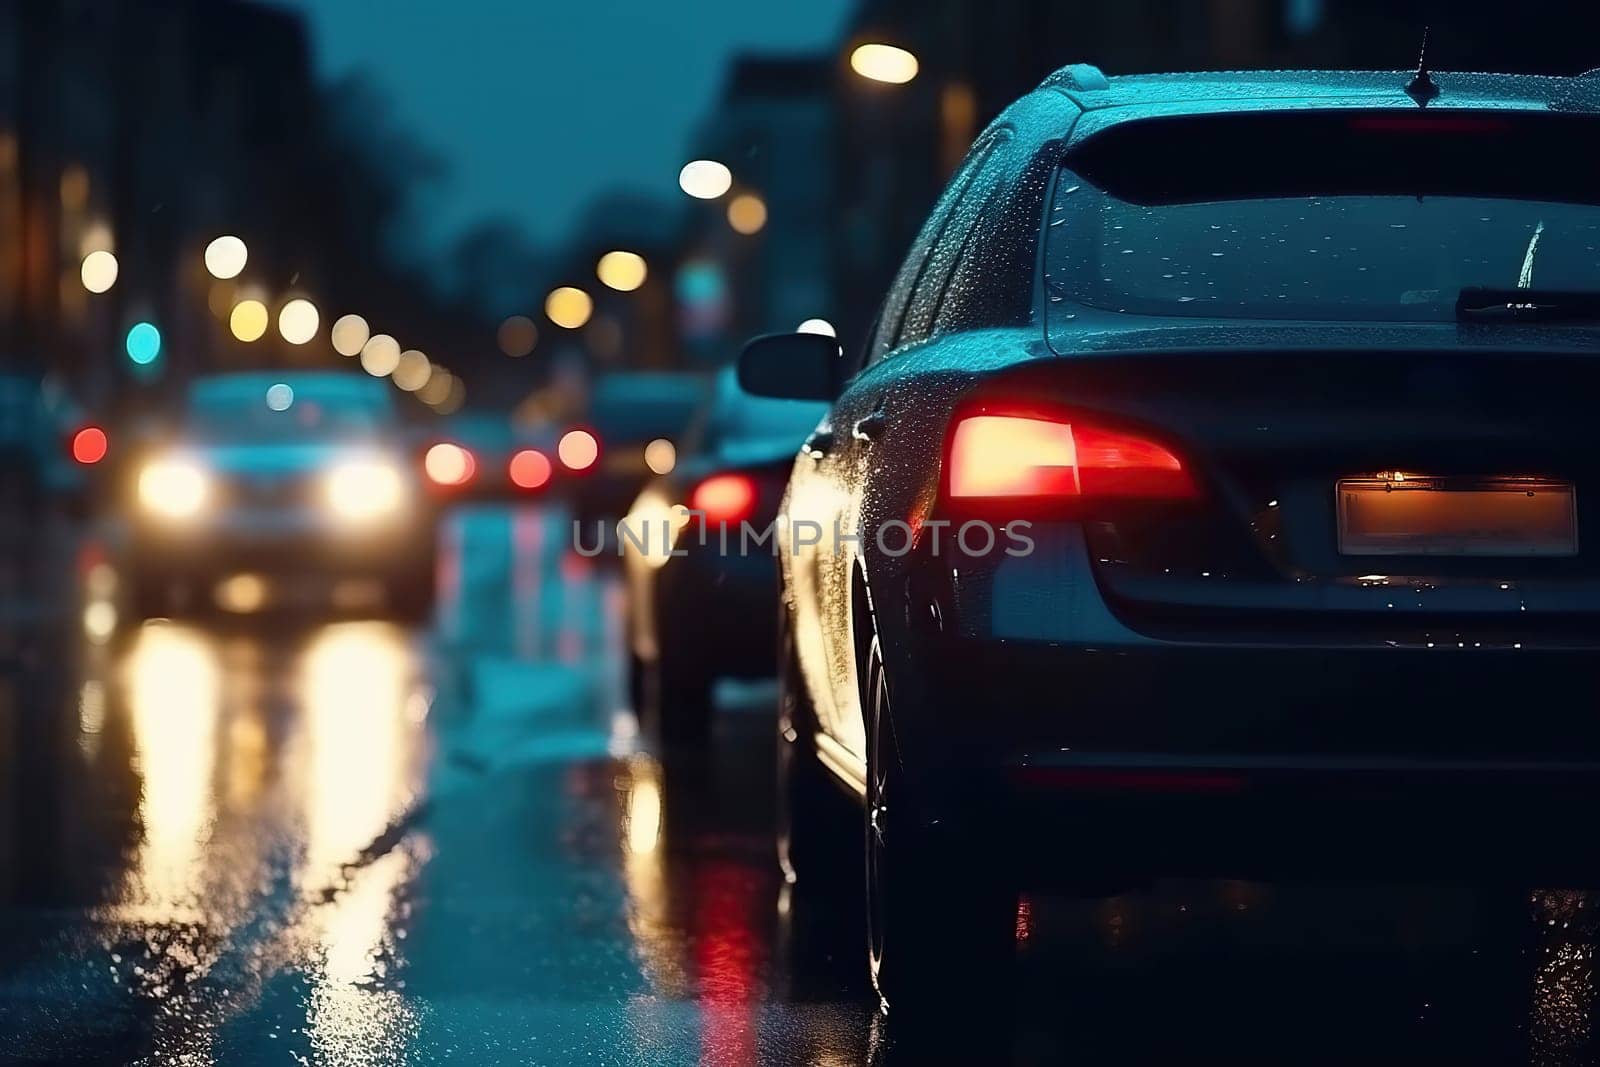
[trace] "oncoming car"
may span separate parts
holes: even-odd
[[[634,703],[652,734],[667,741],[702,738],[711,723],[713,683],[720,677],[769,678],[773,675],[777,586],[773,528],[796,446],[817,424],[825,409],[818,403],[753,397],[741,391],[731,368],[718,374],[709,404],[691,431],[683,456],[666,446],[650,457],[663,472],[649,482],[620,526],[619,545],[625,559],[630,685]]]
[[[133,613],[140,617],[209,609],[242,612],[328,602],[338,609],[385,609],[402,618],[420,619],[430,613],[434,594],[435,524],[414,460],[406,454],[388,387],[377,379],[337,373],[231,373],[195,380],[171,432],[140,449],[125,471],[122,511],[127,529],[122,568]]]
[[[832,410],[795,461],[784,505],[780,855],[799,892],[834,841],[863,841],[869,964],[884,1006],[912,1012],[994,987],[1018,936],[1018,891],[1033,885],[1105,893],[1160,873],[1246,874],[1360,861],[1470,863],[1479,856],[1582,862],[1584,850],[1550,844],[1581,825],[1600,785],[1600,731],[1585,699],[1600,634],[1600,463],[1592,446],[1593,398],[1600,380],[1600,85],[1595,79],[1415,73],[1221,73],[1110,78],[1085,66],[1065,68],[1001,115],[974,144],[915,243],[859,356],[804,334],[757,339],[741,357],[741,383],[756,394],[829,399]],[[858,805],[851,828],[828,816],[839,793]]]

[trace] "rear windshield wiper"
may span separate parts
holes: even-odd
[[[1525,321],[1600,320],[1600,291],[1571,291],[1529,288],[1506,289],[1482,287],[1465,287],[1460,290],[1456,304],[1456,317],[1463,321]]]

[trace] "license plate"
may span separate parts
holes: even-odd
[[[1574,486],[1569,483],[1541,479],[1509,478],[1463,480],[1400,475],[1389,477],[1343,479],[1337,483],[1339,552],[1349,556],[1574,556],[1578,550]]]

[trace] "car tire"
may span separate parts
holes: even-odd
[[[878,638],[874,635],[867,657],[864,710],[868,718],[868,794],[865,820],[868,953],[871,978],[882,1010],[896,1026],[934,1027],[954,1009],[969,1020],[974,1006],[1000,1008],[1009,992],[1015,949],[1016,885],[986,853],[979,835],[932,824],[920,817],[918,799],[907,780],[894,739],[889,688]]]
[[[849,830],[855,824],[847,797],[828,778],[828,773],[818,760],[812,742],[817,726],[814,711],[799,673],[797,656],[786,609],[780,604],[778,626],[779,701],[776,736],[777,756],[777,813],[776,844],[780,870],[789,885],[799,885],[805,898],[814,898],[851,880],[853,889],[860,885],[859,851]]]
[[[690,650],[663,646],[655,663],[645,672],[644,685],[645,726],[652,739],[665,747],[704,742],[710,734],[712,677]]]

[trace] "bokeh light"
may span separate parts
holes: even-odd
[[[299,345],[306,344],[316,336],[320,319],[316,306],[310,301],[299,297],[287,302],[279,312],[278,327],[281,336],[291,344]]]
[[[474,476],[476,467],[475,459],[467,449],[449,442],[443,442],[431,446],[424,455],[424,470],[429,479],[438,485],[455,486],[465,484]]]
[[[523,449],[514,454],[509,463],[508,472],[511,481],[520,488],[533,489],[541,487],[550,480],[553,468],[549,458],[542,452],[536,449]]]
[[[441,415],[450,415],[459,410],[465,403],[466,392],[464,384],[460,378],[452,377],[449,382],[448,392],[442,401],[434,405],[434,410]]]
[[[606,253],[599,259],[596,270],[599,280],[608,287],[618,291],[631,292],[643,285],[648,273],[646,261],[638,253],[622,250],[614,250]]]
[[[447,399],[451,390],[453,378],[450,372],[434,364],[429,379],[417,393],[417,398],[427,405],[436,407]]]
[[[833,337],[837,337],[835,328],[829,321],[819,318],[811,318],[800,323],[796,328],[797,332]]]
[[[362,316],[355,314],[345,314],[335,321],[331,330],[331,341],[334,348],[339,354],[348,357],[357,357],[370,337],[370,326]]]
[[[85,289],[92,293],[104,293],[114,285],[118,275],[119,265],[115,255],[109,251],[103,249],[92,251],[83,258],[80,271],[81,280]]]
[[[659,438],[648,443],[644,450],[644,459],[647,467],[658,476],[668,474],[674,469],[676,462],[676,450],[674,445],[669,439]]]
[[[361,366],[368,373],[376,377],[383,377],[393,373],[400,361],[401,351],[397,341],[392,336],[385,334],[376,334],[369,338],[360,353]]]
[[[680,170],[679,181],[680,188],[691,197],[709,200],[716,199],[728,192],[732,184],[732,174],[727,166],[718,161],[702,159],[689,162]]]
[[[497,342],[502,352],[509,357],[520,358],[531,354],[537,344],[538,336],[537,328],[531,318],[521,315],[507,317],[500,325],[497,332]]]
[[[74,460],[80,464],[89,465],[96,463],[105,457],[108,451],[108,439],[104,430],[94,426],[81,428],[73,437],[71,443],[71,450]]]
[[[204,254],[205,265],[209,273],[217,279],[229,279],[237,277],[243,270],[247,262],[248,252],[245,243],[236,236],[224,235],[216,238],[207,245]]]
[[[852,53],[850,59],[851,68],[859,75],[870,80],[892,84],[905,84],[914,79],[919,71],[919,64],[915,55],[905,49],[883,43],[867,43],[859,46]]]
[[[286,410],[293,404],[294,396],[293,389],[286,383],[279,382],[272,385],[266,390],[266,404],[270,410],[281,412]]]
[[[162,341],[160,332],[151,322],[138,322],[128,332],[125,344],[127,355],[136,365],[147,366],[153,363],[159,355]]]
[[[246,299],[235,305],[230,316],[230,330],[237,339],[244,342],[253,342],[261,338],[266,332],[269,322],[269,313],[264,303],[255,299]]]
[[[727,216],[730,227],[740,234],[752,235],[762,230],[766,224],[768,214],[766,205],[762,198],[752,193],[743,193],[730,200],[727,209]]]
[[[402,352],[392,374],[393,381],[396,387],[407,392],[416,392],[426,385],[431,375],[431,364],[424,352],[413,349]]]
[[[562,463],[570,470],[580,471],[591,467],[598,458],[599,448],[598,442],[592,434],[582,429],[575,429],[567,432],[559,441],[557,452]]]
[[[547,296],[545,307],[546,314],[556,325],[569,329],[581,328],[590,318],[593,308],[593,302],[588,293],[575,287],[564,286],[555,289]]]

